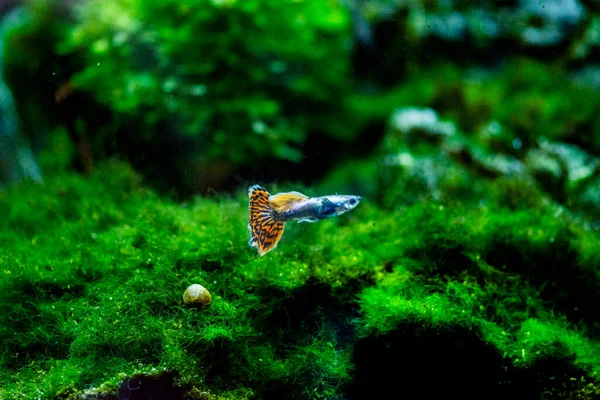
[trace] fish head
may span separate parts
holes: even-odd
[[[349,195],[334,195],[332,196],[325,196],[322,198],[320,210],[319,214],[321,219],[328,218],[341,215],[351,210],[357,206],[361,200],[361,196]]]
[[[341,206],[345,212],[349,211],[356,207],[359,203],[362,197],[360,196],[350,195],[346,195],[348,196],[344,196],[344,200],[342,201]]]

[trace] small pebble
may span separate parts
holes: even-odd
[[[195,307],[204,308],[209,306],[212,300],[212,296],[206,288],[201,285],[197,284],[193,284],[185,290],[183,296],[183,300],[185,304],[191,307]]]

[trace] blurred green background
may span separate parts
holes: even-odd
[[[386,207],[424,197],[479,196],[472,180],[504,177],[542,188],[558,201],[598,216],[600,130],[600,19],[595,1],[484,1],[296,0],[248,0],[68,1],[36,0],[6,2],[2,14],[0,181],[4,186],[27,178],[39,182],[60,170],[72,169],[86,175],[104,160],[117,158],[129,162],[152,187],[181,199],[191,195],[234,190],[253,183],[292,182],[331,191],[361,192]]]

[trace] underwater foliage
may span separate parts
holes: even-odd
[[[154,186],[170,191],[176,185],[186,193],[222,186],[237,171],[253,167],[258,163],[289,165],[303,160],[305,139],[322,135],[337,141],[345,134],[335,123],[343,109],[339,99],[346,97],[353,87],[349,55],[352,49],[352,32],[348,11],[336,1],[313,0],[283,3],[271,0],[229,1],[196,0],[126,1],[104,1],[64,2],[53,0],[34,0],[24,5],[21,13],[26,17],[9,32],[6,46],[7,80],[17,99],[17,107],[22,115],[36,115],[26,121],[25,129],[35,140],[38,149],[46,146],[46,136],[57,124],[65,127],[78,150],[73,163],[79,170],[88,171],[98,162],[119,154],[147,176],[155,176]],[[204,181],[189,174],[190,170],[207,172]],[[42,75],[46,80],[37,87],[27,84]],[[149,158],[158,159],[153,165],[145,162]],[[30,102],[40,96],[41,102]]]
[[[434,70],[425,69],[412,74],[407,81],[388,91],[368,96],[355,96],[348,99],[347,108],[354,110],[347,124],[358,131],[376,129],[382,132],[381,139],[371,150],[334,167],[318,185],[342,192],[361,190],[384,208],[392,209],[399,204],[412,204],[429,199],[445,202],[488,202],[499,193],[488,189],[489,184],[499,185],[504,191],[499,197],[508,203],[530,203],[530,207],[542,201],[539,193],[575,212],[585,215],[589,224],[599,224],[600,216],[600,150],[596,126],[600,121],[595,111],[600,105],[600,95],[597,90],[578,84],[565,73],[531,60],[514,60],[495,72],[485,71],[476,68],[464,70],[453,64],[446,64]]]
[[[600,23],[597,6],[588,1],[574,0],[549,0],[489,1],[469,2],[457,0],[398,1],[394,0],[349,0],[358,31],[357,38],[363,42],[365,48],[356,57],[360,74],[372,82],[387,85],[402,79],[402,74],[426,65],[436,67],[450,60],[463,65],[477,64],[486,68],[493,68],[517,55],[544,61],[550,66],[572,68],[591,84],[597,86],[598,69],[595,65],[600,44],[598,30]]]
[[[141,116],[145,124],[144,135],[161,135],[161,122],[171,125],[177,130],[199,138],[198,143],[208,158],[227,160],[235,165],[245,165],[257,158],[272,157],[298,161],[302,153],[295,147],[305,138],[308,127],[313,123],[313,111],[334,107],[334,99],[347,88],[348,58],[345,43],[348,39],[349,23],[343,8],[334,1],[308,1],[283,3],[271,0],[229,1],[190,0],[184,1],[163,0],[150,2],[145,1],[87,2],[75,10],[76,21],[59,46],[61,54],[77,53],[85,62],[72,79],[76,89],[90,92],[98,101],[124,116]],[[327,68],[321,67],[327,60]]]
[[[423,397],[589,399],[600,397],[600,140],[600,97],[592,68],[588,78],[565,67],[598,51],[598,16],[587,14],[589,2],[536,2],[450,2],[218,0],[133,0],[69,2],[35,0],[22,7],[16,28],[7,33],[3,56],[7,77],[25,133],[35,145],[45,184],[23,183],[0,192],[0,399],[142,398],[159,386],[172,399],[318,399],[361,400],[384,397],[389,393],[418,391]],[[272,193],[294,190],[313,196],[348,193],[362,196],[361,204],[349,214],[311,224],[288,223],[277,248],[261,258],[249,245],[247,185],[262,184]],[[150,190],[167,167],[185,176],[185,185],[165,173],[166,187],[177,190],[193,181],[194,194],[226,180],[232,193],[182,199]],[[205,308],[188,308],[181,297],[192,283],[206,287],[213,301]],[[363,24],[373,23],[373,49]],[[562,55],[551,63],[543,61],[553,51]],[[456,46],[472,49],[466,58]],[[75,153],[82,164],[72,169]],[[495,50],[508,44],[514,51]]]
[[[595,132],[600,128],[600,118],[595,111],[600,107],[600,94],[596,88],[578,81],[575,76],[558,67],[549,66],[539,61],[523,58],[514,58],[492,70],[475,65],[465,68],[453,62],[446,62],[434,68],[424,67],[407,75],[406,80],[377,94],[352,96],[347,99],[347,106],[352,112],[352,124],[361,129],[377,121],[387,121],[395,109],[403,107],[431,108],[443,119],[453,123],[475,141],[492,151],[505,153],[522,158],[526,150],[537,145],[539,138],[572,144],[582,147],[596,156],[600,155],[600,143]]]
[[[8,211],[0,223],[0,380],[1,394],[10,398],[18,394],[38,398],[66,398],[81,393],[112,392],[149,383],[139,376],[169,373],[182,392],[199,399],[205,391],[221,398],[330,399],[344,395],[370,399],[397,384],[382,362],[393,361],[406,389],[419,388],[425,394],[460,393],[471,399],[501,381],[498,396],[528,393],[534,398],[577,393],[598,394],[600,315],[596,306],[600,289],[598,241],[600,232],[584,228],[581,221],[551,202],[520,203],[515,211],[501,202],[445,206],[432,200],[384,211],[367,200],[346,216],[313,224],[289,224],[277,250],[259,258],[248,245],[246,190],[234,197],[198,198],[181,205],[147,190],[127,165],[110,163],[99,168],[87,179],[68,172],[58,173],[42,187],[27,183],[0,194],[0,208]],[[185,308],[181,294],[193,282],[209,289],[213,303],[205,310]],[[452,379],[458,379],[452,361],[472,372],[475,382],[466,392]],[[488,186],[503,200],[502,184]],[[426,382],[439,378],[445,384],[436,389]]]
[[[356,148],[375,153],[391,114],[400,107],[429,107],[486,150],[523,159],[541,138],[582,147],[597,157],[600,153],[600,143],[595,133],[600,127],[597,69],[579,66],[598,51],[597,35],[598,17],[577,0],[562,8],[550,1],[547,8],[532,1],[472,5],[462,2],[318,1],[279,2],[274,0],[220,1],[199,0],[113,1],[60,2],[55,0],[34,0],[24,5],[22,22],[8,32],[5,49],[6,78],[36,152],[47,145],[56,125],[66,129],[77,150],[80,170],[88,171],[95,162],[117,155],[128,161],[157,188],[191,193],[206,192],[207,188],[231,189],[235,182],[253,175],[297,179],[312,183],[347,159],[355,162]],[[549,160],[541,173],[551,186],[557,178],[553,177],[556,160]],[[362,22],[373,35],[371,47],[361,43]],[[556,38],[537,45],[527,38],[545,36]],[[468,57],[454,50],[467,44],[473,47]],[[38,86],[28,84],[39,76],[46,77]],[[550,63],[547,58],[556,52],[563,55]],[[593,197],[595,188],[580,198]],[[368,67],[371,78],[360,71]],[[545,47],[548,54],[533,51]]]

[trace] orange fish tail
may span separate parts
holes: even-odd
[[[282,236],[284,228],[284,222],[275,220],[274,215],[274,211],[269,200],[269,193],[263,188],[258,185],[254,185],[249,188],[249,222],[248,226],[251,238],[248,243],[250,246],[256,248],[260,257],[275,248]]]

